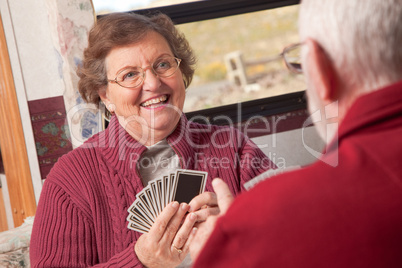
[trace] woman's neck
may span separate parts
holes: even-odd
[[[177,123],[168,128],[161,130],[156,130],[148,126],[144,126],[137,122],[133,121],[127,121],[122,117],[118,116],[118,120],[120,125],[136,140],[140,143],[146,146],[151,146],[155,144],[168,137],[177,127]]]

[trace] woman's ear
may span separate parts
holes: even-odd
[[[316,93],[320,98],[324,102],[331,102],[336,99],[338,94],[337,90],[338,90],[336,71],[330,58],[316,41],[312,39],[307,39],[306,44],[308,48],[307,56],[307,61],[308,63],[306,67],[308,72],[309,82],[312,83],[317,92]]]
[[[107,87],[102,87],[102,88],[98,90],[98,94],[100,97],[103,103],[104,101],[104,104],[107,100]]]
[[[107,91],[107,87],[106,87],[99,89],[98,94],[101,100],[104,104],[107,110],[109,110],[109,112],[113,114],[115,109],[114,110],[114,106],[111,102],[108,97]]]

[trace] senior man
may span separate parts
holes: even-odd
[[[307,91],[309,111],[322,138],[332,137],[321,159],[307,167],[268,179],[234,200],[223,181],[215,179],[214,184],[222,213],[201,225],[192,240],[190,251],[195,263],[193,267],[402,267],[402,78],[402,5],[400,0],[303,0],[300,7],[299,25],[301,56],[301,66],[291,65],[304,73],[308,87]]]

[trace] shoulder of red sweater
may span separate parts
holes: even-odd
[[[102,169],[100,168],[99,157],[93,154],[94,150],[93,148],[77,148],[59,158],[47,176],[45,181],[59,187],[71,196],[85,196],[88,189],[94,189],[99,182],[98,178],[101,177]]]
[[[99,158],[97,156],[100,152],[99,153],[98,139],[99,141],[98,134],[96,134],[87,141],[85,143],[60,157],[55,164],[52,169],[50,175],[52,174],[52,171],[61,172],[65,174],[74,173],[82,173],[87,170],[91,169],[95,166],[98,166],[97,162]]]
[[[242,139],[246,136],[243,133],[236,128],[232,126],[221,125],[207,124],[203,124],[195,122],[189,121],[188,121],[187,125],[187,129],[189,132],[200,133],[208,134],[216,136],[217,135],[226,136],[230,135],[236,138],[238,137]]]
[[[231,129],[235,131],[237,131],[237,129],[232,126],[222,125],[208,124],[200,123],[192,121],[187,121],[187,125],[189,128],[208,129],[214,130],[219,129]]]
[[[249,199],[269,196],[269,195],[281,193],[280,197],[286,198],[287,195],[291,196],[305,188],[311,187],[315,189],[321,184],[325,184],[328,179],[336,174],[337,167],[333,167],[321,161],[316,161],[316,162],[308,166],[289,171],[282,173],[279,171],[278,175],[271,174],[268,178],[262,181],[248,191],[245,195],[249,195]]]
[[[89,138],[82,144],[68,153],[67,155],[70,154],[74,155],[81,154],[85,154],[91,152],[97,151],[101,146],[100,147],[101,140],[104,135],[105,130],[100,132],[94,135]]]

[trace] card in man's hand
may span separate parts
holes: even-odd
[[[176,172],[163,177],[152,180],[148,184],[143,190],[136,195],[136,199],[128,210],[129,214],[127,220],[129,221],[128,228],[142,233],[147,233],[150,229],[158,215],[162,212],[163,208],[173,201],[189,203],[194,197],[204,192],[207,178],[207,172],[190,170],[179,169]]]

